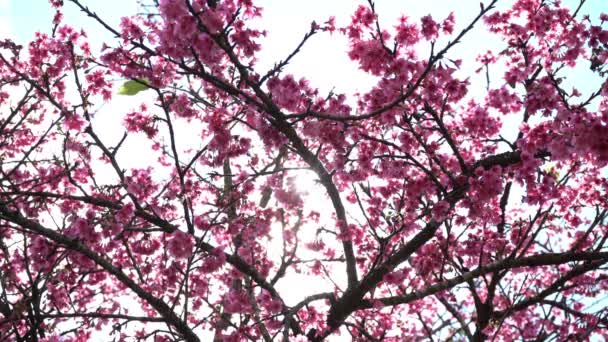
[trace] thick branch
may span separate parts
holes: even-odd
[[[0,218],[13,223],[21,227],[43,236],[56,243],[64,246],[68,249],[72,251],[78,252],[84,255],[113,276],[150,305],[164,318],[166,323],[172,326],[183,336],[186,341],[199,342],[200,340],[189,327],[186,322],[180,319],[165,302],[146,291],[107,259],[96,253],[83,244],[73,239],[67,237],[53,230],[47,228],[35,221],[26,218],[19,213],[11,210],[4,206],[0,206]]]
[[[442,222],[431,220],[423,229],[379,266],[366,275],[357,286],[346,291],[343,296],[332,306],[328,318],[328,325],[334,330],[338,328],[342,323],[357,307],[366,293],[377,286],[387,274],[400,264],[404,262],[423,245],[432,238]],[[473,164],[472,171],[477,167],[482,167],[488,169],[496,165],[504,167],[517,164],[521,162],[521,151],[513,151],[487,157]],[[453,190],[444,198],[453,206],[464,197],[468,188],[468,184],[465,184]],[[535,157],[540,158],[550,155],[546,152],[540,152]]]
[[[492,263],[443,282],[435,284],[426,288],[425,290],[412,293],[407,295],[390,297],[379,299],[385,306],[391,306],[409,303],[450,288],[488,273],[522,267],[534,267],[565,264],[565,263],[577,261],[594,261],[596,265],[600,263],[608,262],[608,252],[567,252],[565,253],[551,253],[541,254],[515,259],[506,259]],[[373,307],[373,302],[365,300],[359,303],[358,309],[368,309]],[[497,312],[494,317],[499,317],[505,312]],[[540,302],[540,298],[539,300],[534,302]]]

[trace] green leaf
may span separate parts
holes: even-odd
[[[550,167],[546,169],[547,174],[552,177],[556,179],[560,178],[559,177],[559,173],[554,166],[550,166]]]
[[[141,91],[143,91],[149,89],[149,81],[145,79],[139,79],[137,80],[132,80],[126,81],[120,88],[119,87],[118,94],[131,96],[135,95]]]

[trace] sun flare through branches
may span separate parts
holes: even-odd
[[[53,13],[46,30],[36,33],[30,41],[0,36],[0,341],[312,341],[579,341],[608,339],[608,12],[601,0],[494,0],[452,2],[346,1],[166,0],[140,0],[137,11],[126,16],[96,10],[94,1],[49,0]]]

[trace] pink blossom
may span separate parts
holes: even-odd
[[[179,259],[183,258],[187,258],[191,256],[193,249],[194,245],[194,241],[191,236],[178,230],[173,233],[170,238],[167,244],[167,248],[170,254],[174,256]]]
[[[438,33],[440,25],[436,22],[434,21],[430,15],[428,15],[421,18],[421,28],[422,26],[421,32],[425,39],[430,40],[435,39],[438,37]]]

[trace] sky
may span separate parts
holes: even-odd
[[[312,21],[322,22],[335,15],[338,25],[345,25],[358,5],[366,2],[361,0],[263,0],[259,2],[264,8],[264,15],[260,25],[268,31],[259,59],[258,67],[260,71],[267,70],[278,60],[289,54],[309,28]],[[356,64],[351,62],[344,51],[348,48],[347,40],[324,34],[315,36],[309,41],[299,56],[288,66],[287,71],[299,76],[305,76],[323,91],[329,91],[335,87],[337,92],[351,93],[365,90],[374,83],[372,77],[357,70]],[[433,17],[441,20],[454,10],[456,17],[456,31],[468,22],[479,10],[479,0],[428,0],[424,1],[402,0],[376,0],[376,5],[381,25],[392,29],[401,15],[417,18],[432,13]],[[0,34],[8,33],[22,43],[32,39],[36,31],[49,31],[52,17],[54,12],[46,0],[0,0]],[[452,50],[450,58],[463,58],[464,62],[462,73],[468,75],[474,66],[466,62],[474,60],[474,54],[483,49],[493,49],[502,43],[490,36],[479,26],[467,35],[459,47]],[[116,28],[121,16],[138,12],[136,0],[84,0],[83,2]],[[76,27],[84,27],[92,41],[100,46],[102,41],[110,41],[112,37],[90,18],[86,17],[72,4],[67,0],[64,8],[65,22],[72,24]],[[596,21],[599,13],[608,11],[608,0],[587,0],[583,9],[584,13],[591,14]],[[564,0],[565,5],[572,7],[576,6],[580,0]],[[498,8],[512,3],[512,0],[503,0],[498,3]]]
[[[259,55],[258,72],[262,73],[289,54],[309,28],[312,21],[322,23],[332,15],[336,16],[338,26],[346,25],[357,6],[366,1],[348,0],[261,0],[260,4],[264,7],[264,17],[258,24],[269,32],[263,43],[263,49]],[[347,41],[336,35],[321,34],[314,37],[287,68],[286,72],[309,79],[323,94],[334,88],[336,92],[349,94],[365,91],[375,84],[374,78],[357,70],[356,65],[349,60],[345,52],[348,47]],[[454,10],[456,18],[456,33],[479,12],[479,0],[375,0],[381,23],[385,28],[392,28],[402,14],[416,18],[432,13],[433,17],[441,20]],[[36,31],[49,32],[54,12],[46,0],[0,0],[0,38],[11,37],[22,45],[33,38]],[[462,75],[470,75],[477,66],[473,62],[478,51],[501,48],[503,43],[489,36],[479,24],[447,57],[463,59]],[[132,108],[132,98],[116,96],[109,103],[104,105],[99,114],[108,120],[103,124],[114,128],[101,131],[102,140],[114,141],[122,135],[121,117]],[[111,41],[112,37],[92,19],[87,17],[67,0],[64,8],[65,22],[86,30],[92,43],[93,53],[97,52],[103,41]],[[137,4],[135,0],[84,0],[83,3],[87,5],[111,25],[117,28],[121,16],[137,13]],[[583,12],[591,15],[595,21],[600,12],[608,12],[608,0],[587,0]],[[585,93],[585,86],[591,87],[595,82],[585,82],[591,75],[586,65],[574,70],[573,82]],[[125,163],[132,167],[144,166],[151,163],[146,154],[136,151],[123,158]],[[307,295],[323,291],[318,288],[298,286],[292,297],[293,302]],[[292,281],[279,285],[279,293],[293,288],[294,284],[305,284],[310,279],[294,277]],[[486,76],[481,75],[473,83],[473,93],[482,94]],[[302,177],[301,188],[315,189],[314,177]],[[565,4],[572,7],[578,4],[578,0],[566,0]],[[501,0],[499,6],[512,3],[512,0]],[[501,84],[502,80],[495,78],[493,84]],[[325,199],[317,202],[322,206]]]

